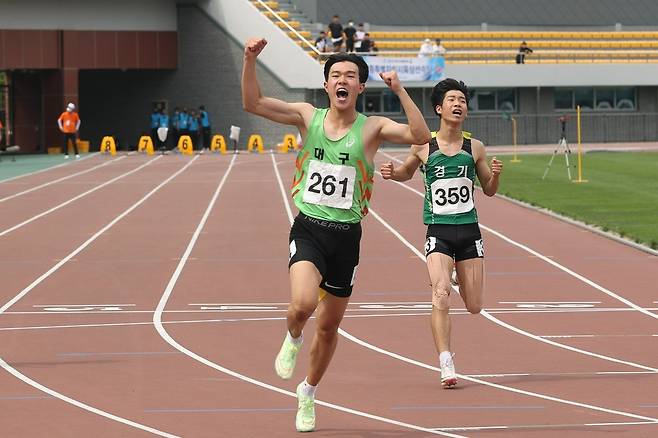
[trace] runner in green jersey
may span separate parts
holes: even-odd
[[[315,390],[330,362],[337,344],[337,331],[349,301],[359,259],[360,221],[368,213],[368,203],[372,190],[373,160],[377,150],[384,142],[403,144],[429,142],[430,133],[422,115],[400,83],[395,72],[380,73],[380,77],[398,97],[410,124],[401,124],[384,117],[361,115],[356,110],[357,97],[364,91],[369,72],[365,60],[353,54],[331,54],[324,66],[325,88],[330,104],[328,109],[317,109],[308,103],[290,103],[262,96],[256,75],[256,59],[267,43],[264,39],[253,39],[246,42],[242,80],[243,107],[247,111],[279,123],[295,126],[299,129],[304,145],[296,160],[296,170],[292,186],[292,195],[300,212],[293,224],[289,239],[290,251],[289,270],[291,286],[291,300],[287,315],[287,334],[275,362],[275,371],[283,379],[291,379],[302,340],[302,330],[309,317],[317,310],[316,331],[311,348],[310,366],[306,379],[297,386],[298,408],[295,427],[300,431],[312,431],[315,426],[314,396]]]
[[[423,215],[424,222],[428,227],[425,249],[432,290],[432,330],[439,357],[442,384],[446,389],[457,384],[450,344],[451,325],[449,315],[449,297],[451,290],[451,275],[456,267],[456,276],[459,280],[459,291],[468,311],[474,314],[479,313],[482,307],[484,274],[484,249],[474,202],[474,183],[476,175],[486,196],[495,196],[503,163],[494,157],[488,166],[485,149],[481,141],[472,138],[461,129],[468,112],[468,91],[464,83],[450,78],[436,84],[432,94],[432,103],[439,118],[439,131],[433,134],[429,143],[413,145],[408,156],[402,166],[394,167],[392,162],[385,163],[381,168],[382,177],[399,181],[409,180],[420,165],[424,164],[425,198]]]

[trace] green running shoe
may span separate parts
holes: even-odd
[[[315,428],[315,419],[314,398],[307,396],[302,393],[302,388],[304,381],[297,386],[296,392],[298,401],[298,410],[296,416],[296,430],[299,432],[312,432]]]
[[[297,355],[301,347],[301,343],[297,345],[288,340],[287,335],[275,360],[275,371],[280,378],[287,380],[291,378],[295,368]]]

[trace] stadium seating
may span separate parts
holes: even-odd
[[[441,39],[443,45],[447,50],[446,63],[514,63],[514,59],[521,41],[526,41],[533,52],[524,59],[527,64],[540,63],[589,63],[624,62],[658,62],[658,31],[468,31],[397,31],[370,31],[371,38],[375,40],[379,49],[379,55],[398,57],[417,56],[418,50],[424,39]],[[279,16],[281,21],[258,1],[251,2],[312,56],[318,58],[317,54],[312,50],[314,36],[309,30],[303,30],[300,21],[291,20],[288,12],[280,9],[279,3],[275,1],[263,2]]]

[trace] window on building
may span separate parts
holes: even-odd
[[[555,109],[560,110],[565,110],[573,109],[574,105],[573,104],[573,90],[567,89],[555,89],[554,96],[554,101],[555,101],[554,105]]]
[[[477,89],[472,91],[469,103],[469,111],[480,112],[494,112],[498,111],[507,112],[517,112],[516,95],[516,90],[512,88],[502,88],[500,89]]]
[[[574,97],[575,105],[581,107],[581,110],[591,110],[594,106],[594,89],[586,87],[587,88],[578,88],[574,90]]]
[[[398,114],[402,111],[399,99],[389,88],[384,90],[375,90],[369,91],[361,95],[357,100],[357,111],[367,114],[377,113],[394,114]]]
[[[619,110],[632,111],[636,109],[636,89],[633,87],[579,87],[577,88],[556,88],[554,91],[554,106],[555,110],[575,110],[578,105],[584,110],[603,111],[614,111]]]

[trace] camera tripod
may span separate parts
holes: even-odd
[[[542,180],[544,180],[548,173],[556,155],[560,149],[563,149],[566,164],[567,174],[570,181],[572,180],[570,165],[569,161],[569,157],[571,153],[566,137],[566,130],[565,128],[566,124],[566,120],[560,120],[562,129],[561,132],[561,137],[549,161],[542,177]]]

